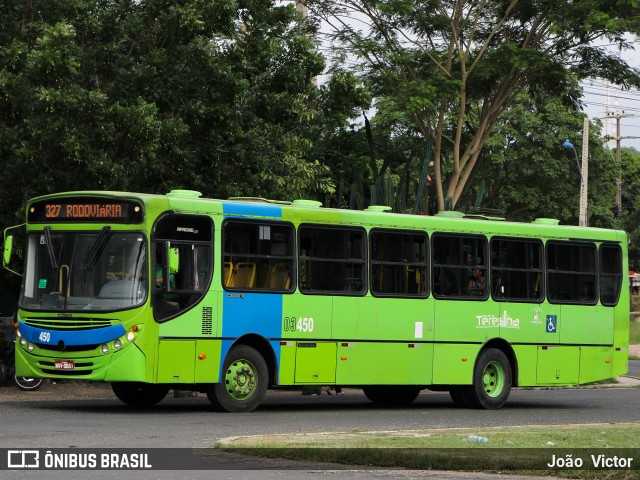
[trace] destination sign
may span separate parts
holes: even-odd
[[[80,222],[99,223],[140,223],[143,219],[143,210],[141,205],[133,201],[103,198],[61,198],[34,202],[29,206],[27,218],[30,223]]]

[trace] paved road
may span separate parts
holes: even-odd
[[[169,397],[153,409],[142,412],[129,409],[108,393],[103,398],[77,399],[55,399],[54,386],[47,385],[48,400],[28,400],[29,394],[0,402],[0,447],[98,447],[103,446],[126,447],[206,447],[225,437],[239,435],[376,430],[392,430],[545,424],[600,423],[640,421],[640,388],[519,390],[513,391],[507,405],[498,411],[456,409],[446,393],[423,393],[410,407],[402,409],[381,408],[371,403],[358,390],[351,390],[343,397],[327,396],[311,397],[289,392],[270,393],[262,406],[255,412],[248,414],[231,414],[211,412],[206,397],[176,399]]]
[[[210,412],[206,397],[177,399],[169,397],[154,409],[142,412],[129,410],[110,395],[86,399],[56,399],[56,386],[47,385],[42,395],[47,394],[48,399],[30,400],[28,394],[17,397],[0,399],[0,448],[17,448],[119,447],[128,448],[157,447],[206,447],[225,437],[241,435],[312,432],[368,431],[545,424],[630,422],[640,421],[640,390],[635,388],[522,390],[514,391],[507,405],[500,411],[461,410],[454,407],[447,394],[434,393],[424,394],[407,409],[389,409],[376,407],[355,389],[342,397],[309,397],[291,392],[270,394],[262,407],[250,414],[227,414]],[[309,465],[303,473],[277,470],[257,471],[177,472],[148,472],[135,476],[142,480],[148,478],[185,478],[258,479],[276,476],[281,480],[297,479],[303,476],[306,480],[327,479],[327,471]],[[404,478],[416,472],[344,472],[334,470],[330,480],[346,478]],[[24,476],[56,479],[87,478],[87,472],[26,472]],[[111,472],[91,472],[90,478],[117,479],[119,474]],[[468,473],[449,476],[437,476],[432,478],[470,478]],[[226,458],[218,461],[235,462]]]

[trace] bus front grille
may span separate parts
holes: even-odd
[[[85,330],[108,327],[120,322],[115,320],[100,318],[80,318],[82,317],[74,318],[40,317],[28,318],[22,317],[21,320],[27,325],[39,328],[53,330]]]

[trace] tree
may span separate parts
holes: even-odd
[[[516,98],[516,102],[504,112],[488,139],[480,157],[483,167],[474,173],[473,184],[462,198],[461,203],[471,210],[478,194],[482,196],[482,207],[503,211],[509,220],[528,222],[537,217],[547,217],[559,219],[563,224],[578,224],[578,216],[580,181],[580,172],[576,164],[574,152],[562,146],[563,140],[570,139],[581,152],[583,115],[575,105],[563,103],[561,98],[549,96],[533,97],[523,91]],[[614,227],[615,223],[611,209],[615,191],[615,169],[607,151],[603,147],[600,135],[600,123],[591,123],[589,144],[588,208],[589,225],[601,227]]]
[[[433,0],[418,2],[411,0],[370,1],[366,0],[307,0],[306,4],[313,15],[325,22],[330,30],[329,40],[336,43],[336,63],[348,58],[371,83],[378,98],[393,96],[423,139],[433,141],[438,209],[444,209],[447,197],[452,208],[458,203],[496,122],[518,93],[524,90],[558,93],[564,91],[574,76],[607,78],[621,85],[640,85],[640,73],[615,54],[592,44],[597,40],[605,39],[622,49],[631,48],[624,33],[639,31],[640,19],[636,2],[632,0],[613,2],[602,0],[567,2],[559,0],[540,0],[533,2],[510,0],[493,1]],[[452,166],[447,173],[443,168],[444,158]]]
[[[622,212],[619,212],[621,217],[620,223],[629,236],[629,262],[630,268],[637,271],[640,270],[640,152],[632,148],[623,148],[621,152],[622,200]],[[614,163],[615,153],[610,151],[611,162]]]
[[[291,198],[332,192],[333,184],[325,167],[307,159],[312,146],[305,131],[316,113],[317,89],[312,80],[324,69],[324,61],[313,43],[314,24],[301,21],[295,7],[268,0],[211,1],[199,0],[59,0],[55,2],[30,2],[7,0],[0,3],[0,158],[4,169],[0,184],[4,193],[0,200],[0,221],[3,226],[20,220],[27,198],[56,191],[90,189],[123,190],[163,193],[173,188],[192,188],[209,196],[256,195]]]

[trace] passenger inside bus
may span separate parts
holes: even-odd
[[[484,271],[479,268],[474,268],[471,272],[471,276],[469,277],[467,287],[467,291],[468,295],[476,296],[480,296],[484,295],[485,291],[485,284]]]
[[[434,287],[434,293],[438,295],[445,296],[450,296],[458,294],[458,289],[456,285],[456,280],[455,276],[451,270],[447,269],[440,268],[438,273],[436,277],[437,281]]]

